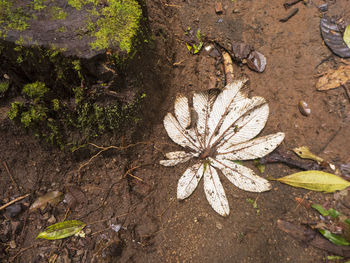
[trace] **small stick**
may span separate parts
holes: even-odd
[[[226,51],[222,51],[222,54],[224,66],[226,81],[226,85],[233,82],[234,78],[233,69],[233,65],[231,57]]]
[[[286,17],[279,20],[281,22],[286,22],[295,15],[296,15],[299,10],[300,9],[296,8],[292,10]]]
[[[19,193],[20,191],[20,190],[17,184],[9,170],[9,169],[5,161],[4,160],[3,164],[13,184],[17,190]]]
[[[342,85],[345,91],[349,101],[350,103],[350,92],[348,87],[345,83],[344,85]]]
[[[11,201],[0,207],[0,211],[16,202],[21,200],[29,196],[31,194],[27,194],[22,196],[21,196]]]
[[[292,1],[288,1],[283,4],[283,5],[285,8],[286,9],[287,9],[296,4],[299,2],[303,1],[301,0],[290,0]]]

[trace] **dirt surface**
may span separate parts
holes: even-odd
[[[173,110],[174,97],[180,92],[190,96],[194,91],[205,90],[210,86],[223,87],[225,82],[222,65],[203,50],[197,55],[189,54],[184,41],[184,33],[188,27],[199,27],[208,40],[224,43],[235,41],[249,43],[267,57],[267,67],[263,73],[252,72],[246,65],[235,65],[235,77],[245,76],[249,76],[248,95],[260,95],[268,100],[271,113],[262,135],[283,131],[287,136],[280,147],[286,150],[307,144],[314,153],[337,165],[349,162],[350,101],[342,87],[326,92],[316,92],[316,75],[331,68],[336,68],[343,63],[323,43],[319,30],[320,16],[317,6],[326,2],[330,5],[328,15],[350,15],[348,1],[313,1],[309,4],[298,3],[299,12],[286,23],[278,22],[290,12],[283,7],[284,1],[222,0],[223,14],[215,14],[215,1],[184,0],[160,1],[147,1],[147,11],[155,44],[136,63],[129,74],[140,74],[147,96],[144,120],[133,133],[127,132],[124,138],[101,138],[96,145],[121,145],[125,148],[111,149],[93,159],[81,169],[80,185],[78,169],[100,150],[91,146],[73,153],[64,153],[46,145],[14,126],[1,114],[1,139],[0,196],[2,205],[16,197],[29,193],[28,197],[17,203],[18,213],[13,212],[15,208],[0,211],[0,261],[5,262],[325,262],[325,252],[299,243],[277,228],[276,223],[279,218],[300,224],[315,221],[317,214],[300,206],[295,201],[295,197],[305,198],[318,203],[328,202],[348,216],[350,211],[330,194],[314,193],[273,182],[273,190],[261,194],[245,192],[235,187],[225,178],[221,178],[231,209],[230,216],[223,218],[215,213],[206,200],[202,181],[192,196],[180,203],[176,198],[177,182],[188,163],[169,168],[158,165],[165,152],[179,149],[166,134],[162,121],[166,113]],[[85,238],[73,237],[57,241],[35,240],[37,234],[51,224],[66,219],[78,219],[87,223]],[[29,214],[28,207],[37,197],[55,189],[64,193],[75,191],[82,195],[79,205],[69,207],[64,201]],[[262,177],[280,177],[298,171],[281,164],[269,164]],[[306,101],[311,109],[311,115],[307,117],[300,114],[297,105],[300,100]],[[12,182],[3,162],[5,162],[18,187]],[[254,208],[248,200],[256,200],[258,208]],[[122,225],[117,233],[110,225]],[[244,163],[259,173],[250,161]],[[124,147],[135,142],[144,142],[127,148]],[[1,113],[7,108],[3,105]]]

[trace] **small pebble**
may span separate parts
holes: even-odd
[[[223,226],[220,222],[216,222],[216,226],[220,231],[223,227]]]
[[[15,249],[17,247],[15,241],[13,240],[12,239],[9,243],[9,245],[11,249]]]
[[[302,101],[299,101],[298,105],[299,111],[300,111],[302,115],[307,116],[309,116],[311,114],[311,110],[306,102],[301,100]]]
[[[56,218],[52,215],[48,220],[47,222],[50,224],[52,224],[56,223]]]

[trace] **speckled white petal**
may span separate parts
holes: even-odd
[[[251,99],[246,99],[242,101],[243,104],[241,109],[240,106],[241,102],[237,102],[237,106],[234,107],[225,119],[221,130],[214,141],[215,146],[219,148],[227,149],[233,145],[247,141],[253,138],[260,133],[260,132],[264,127],[268,118],[269,110],[268,104],[266,102],[262,97],[254,97]],[[234,110],[237,108],[237,111]]]
[[[180,163],[184,163],[196,156],[197,158],[199,154],[197,153],[189,153],[182,151],[176,151],[174,152],[169,152],[165,154],[166,158],[168,158],[168,160],[161,160],[160,163],[161,165],[166,166],[174,166]]]
[[[163,123],[164,121],[164,126],[170,138],[176,143],[182,146],[183,147],[188,147],[192,149],[197,151],[199,148],[199,143],[198,139],[191,134],[188,130],[183,129],[175,117],[170,113],[168,113],[165,117]]]
[[[222,155],[221,158],[211,159],[212,165],[217,168],[221,170],[224,175],[226,176],[229,181],[239,188],[246,191],[255,192],[262,192],[267,191],[271,189],[271,184],[265,179],[256,175],[252,170],[246,167],[229,160],[224,159]]]
[[[216,136],[216,133],[218,133],[223,122],[225,118],[230,111],[234,106],[237,100],[238,101],[246,98],[246,96],[241,93],[240,90],[243,86],[246,81],[245,79],[243,80],[237,80],[227,85],[217,97],[213,105],[212,110],[209,115],[208,124],[209,135],[210,135],[209,143],[212,142],[213,136]]]
[[[177,198],[181,200],[186,198],[190,196],[194,191],[197,187],[200,180],[203,174],[203,165],[200,163],[198,163],[187,169],[181,177],[178,182],[177,191]]]
[[[268,154],[274,150],[283,140],[285,136],[285,134],[281,132],[279,133],[273,134],[251,140],[247,142],[242,143],[235,145],[223,152],[219,148],[218,151],[217,158],[222,158],[223,155],[225,159],[234,160],[248,160],[253,159],[260,158]]]
[[[217,92],[216,92],[212,90],[208,90],[203,92],[195,93],[193,97],[193,107],[197,114],[197,124],[196,126],[198,133],[203,145],[207,146],[208,136],[208,127],[207,125],[211,109],[217,95]]]
[[[190,108],[189,110],[188,100],[185,96],[181,95],[178,95],[175,101],[174,109],[175,115],[180,125],[183,129],[187,129],[190,125],[191,123]]]
[[[208,164],[204,170],[204,189],[206,197],[209,203],[216,212],[222,216],[228,216],[230,211],[228,201],[225,194],[223,187],[221,183],[218,175],[215,169],[215,168]]]

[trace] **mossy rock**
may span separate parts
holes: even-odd
[[[88,59],[104,52],[108,49],[118,52],[124,52],[129,55],[133,50],[133,41],[137,34],[139,29],[139,24],[142,17],[142,8],[136,0],[67,0],[63,1],[57,0],[0,0],[0,38],[14,43],[18,43],[24,46],[31,46],[35,45],[62,50],[65,55]]]
[[[13,102],[8,117],[33,133],[49,142],[63,147],[80,145],[89,141],[106,132],[118,132],[127,123],[130,127],[139,120],[138,113],[144,94],[138,85],[117,85],[125,82],[125,72],[120,72],[136,52],[141,34],[140,24],[142,17],[141,5],[135,0],[4,0],[0,0],[0,60],[4,62],[0,66],[0,75],[8,75],[6,94],[8,98],[22,96],[22,100]],[[106,91],[114,96],[105,95]]]

